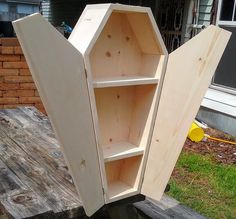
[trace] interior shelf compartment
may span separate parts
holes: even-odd
[[[127,142],[119,142],[121,143],[117,143],[104,146],[103,149],[104,161],[107,162],[116,160],[126,158],[143,154],[144,150],[144,148],[142,147],[138,147]]]
[[[112,77],[102,78],[93,81],[93,87],[96,88],[110,87],[119,86],[135,85],[148,84],[157,84],[159,80],[156,78],[149,77],[143,76],[121,76],[119,77]]]
[[[149,132],[152,122],[156,93],[157,85],[144,85],[126,86],[116,87],[100,88],[94,89],[95,95],[98,118],[99,136],[99,145],[104,151],[105,159],[111,160],[121,157],[130,156],[134,153],[141,153],[146,147],[149,135]]]
[[[108,192],[107,190],[109,202],[121,199],[131,195],[134,195],[138,193],[138,184],[140,176],[141,171],[141,167],[142,155],[138,156],[131,157],[106,163],[105,162],[105,167],[107,178],[108,188]]]
[[[88,55],[89,65],[89,70],[92,74],[93,80],[98,81],[113,81],[112,78],[127,77],[142,77],[159,78],[163,68],[165,56],[159,41],[156,36],[149,18],[148,14],[144,13],[132,13],[124,11],[113,11]],[[95,87],[102,84],[95,82]],[[104,86],[104,82],[101,86]]]

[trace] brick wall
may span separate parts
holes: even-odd
[[[18,106],[25,106],[32,105],[39,109],[41,112],[46,113],[42,103],[37,90],[33,81],[32,77],[18,41],[16,38],[0,38],[0,108],[15,108]]]

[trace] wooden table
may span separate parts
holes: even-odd
[[[85,214],[79,197],[74,186],[63,157],[58,143],[48,118],[33,107],[24,107],[20,108],[7,110],[0,110],[0,208],[0,212],[5,215],[0,217],[1,218],[87,218]],[[138,214],[144,215],[140,218],[169,218],[175,215],[175,218],[204,218],[190,209],[180,205],[173,199],[166,197],[159,203],[154,203],[149,200],[144,200],[144,196],[140,195],[113,203],[104,207],[93,216],[93,218],[116,218],[120,219],[129,218],[137,218]]]

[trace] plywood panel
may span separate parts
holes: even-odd
[[[142,193],[154,199],[160,199],[163,193],[181,150],[187,136],[188,130],[197,113],[202,99],[210,83],[212,77],[229,39],[230,33],[224,30],[214,26],[210,26],[195,37],[170,54],[169,58],[162,91],[153,134],[150,147],[142,188]]]
[[[61,145],[75,184],[83,202],[87,215],[91,215],[104,204],[99,164],[90,106],[89,97],[82,55],[54,28],[38,14],[35,14],[13,22],[13,25],[25,55],[34,79],[48,114],[53,125],[59,141]]]

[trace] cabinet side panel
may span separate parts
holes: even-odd
[[[230,33],[214,26],[210,26],[195,37],[169,55],[168,63],[163,85],[152,138],[145,171],[144,179],[141,191],[145,195],[158,200],[161,198],[182,148],[190,126],[195,117],[205,93],[209,85],[216,68],[230,37]]]
[[[92,118],[83,60],[82,55],[58,32],[37,13],[28,17],[13,22],[13,25],[25,55],[37,87],[58,138],[75,184],[80,195],[87,215],[91,215],[102,206],[104,202],[99,164]]]
[[[109,13],[110,4],[98,4],[94,5],[87,5],[79,19],[71,34],[69,38],[69,42],[83,54],[85,54],[85,53],[94,42],[98,36],[104,25],[106,20],[106,18]]]

